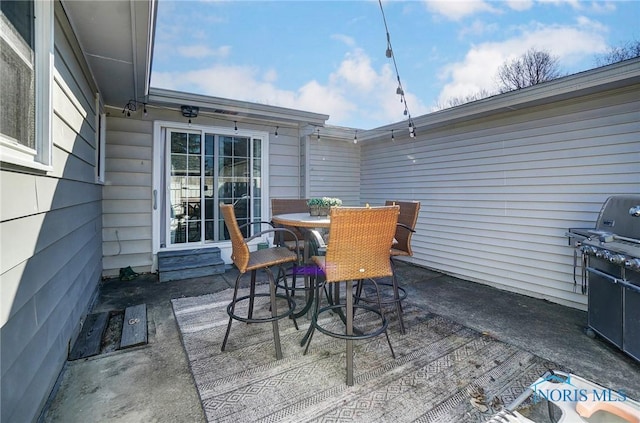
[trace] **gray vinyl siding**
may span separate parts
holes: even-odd
[[[137,272],[150,272],[153,264],[151,240],[152,236],[152,189],[153,121],[128,118],[116,112],[114,117],[108,117],[106,128],[105,171],[105,184],[103,190],[102,216],[103,220],[103,276],[119,275],[119,269],[130,266]]]
[[[329,138],[325,136],[318,140],[314,134],[307,138],[307,181],[308,185],[307,194],[308,198],[329,196],[340,198],[345,206],[361,206],[360,193],[360,176],[361,172],[360,149],[360,144],[355,144],[350,140]]]
[[[572,272],[573,253],[564,234],[569,227],[593,227],[602,203],[611,194],[640,193],[640,87],[636,85],[617,91],[494,116],[439,130],[419,132],[416,140],[388,141],[362,146],[362,200],[379,204],[388,199],[421,201],[421,211],[413,241],[414,257],[409,261],[470,280],[586,310],[587,297],[575,291]]]
[[[69,347],[77,335],[80,323],[94,300],[101,275],[101,187],[96,184],[95,90],[80,59],[79,51],[64,17],[57,4],[55,24],[55,69],[54,73],[52,129],[53,149],[52,172],[23,172],[17,168],[3,169],[0,175],[0,248],[2,255],[0,266],[1,283],[0,331],[1,381],[1,421],[28,422],[36,419],[67,358]]]

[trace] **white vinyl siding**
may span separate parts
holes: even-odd
[[[421,201],[422,206],[413,240],[414,257],[409,261],[466,279],[584,309],[587,297],[574,291],[572,270],[573,253],[564,234],[569,227],[593,227],[602,203],[611,194],[640,193],[640,115],[639,86],[632,86],[624,90],[512,112],[432,131],[419,131],[416,140],[386,141],[363,146],[362,163],[362,200],[377,204],[389,199]]]
[[[153,247],[153,168],[152,161],[158,158],[154,156],[153,135],[154,120],[169,121],[179,119],[173,111],[154,108],[149,110],[149,116],[142,120],[140,113],[127,117],[121,114],[121,110],[111,109],[112,113],[107,122],[105,173],[105,184],[103,194],[103,276],[117,276],[120,268],[130,266],[137,272],[155,271]],[[280,127],[276,139],[273,126],[243,123],[242,127],[251,131],[270,132],[267,139],[269,159],[269,198],[298,198],[301,181],[299,137],[299,129],[295,127]],[[229,127],[233,122],[212,119],[202,116],[197,118],[197,124],[213,127]],[[227,243],[221,243],[220,248],[227,248]],[[159,195],[157,207],[161,207]]]
[[[313,134],[307,137],[307,160],[306,164],[307,172],[307,197],[312,198],[325,196],[339,198],[343,201],[343,206],[360,206],[360,172],[360,144],[354,144],[351,140],[339,139],[323,136],[318,141],[316,135]]]
[[[0,177],[0,249],[2,253],[0,264],[1,289],[0,310],[2,372],[1,377],[1,421],[35,421],[67,358],[68,350],[78,333],[80,323],[96,295],[102,269],[101,226],[101,187],[95,184],[95,93],[96,89],[80,60],[81,54],[63,13],[56,2],[55,39],[55,66],[53,85],[52,131],[43,142],[52,144],[52,165],[47,173],[2,170]]]
[[[300,189],[302,185],[303,177],[301,167],[301,150],[299,133],[298,128],[281,128],[277,129],[279,134],[276,138],[273,132],[269,134],[270,153],[269,164],[270,185],[268,190],[270,198],[298,198],[302,197]]]
[[[153,153],[152,138],[153,122],[125,116],[116,111],[115,117],[108,118],[106,131],[105,166],[105,184],[103,190],[103,265],[105,276],[118,275],[119,269],[130,266],[137,272],[151,272],[153,260],[151,251],[152,227],[152,161]]]

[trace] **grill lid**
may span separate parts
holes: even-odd
[[[632,211],[640,207],[640,195],[616,195],[608,198],[603,205],[598,217],[595,228],[597,231],[608,232],[612,234],[631,239],[640,240],[640,217],[636,216]],[[604,242],[609,242],[607,238]]]

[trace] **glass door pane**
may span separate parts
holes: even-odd
[[[201,164],[202,158],[201,137],[200,133],[170,132],[170,166],[168,182],[169,186],[170,216],[170,238],[171,244],[181,244],[201,241],[201,186],[202,179]]]
[[[251,159],[250,138],[234,136],[219,136],[218,157],[218,185],[219,201],[228,204],[233,204],[238,224],[242,225],[250,222],[252,217],[251,212],[252,195],[250,191],[251,175]],[[222,239],[230,239],[222,218],[219,217],[219,227],[224,230]],[[251,233],[251,228],[247,226],[242,229],[244,236],[248,237]]]

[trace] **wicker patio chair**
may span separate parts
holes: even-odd
[[[386,206],[397,205],[401,208],[394,238],[395,241],[390,251],[390,259],[393,272],[391,283],[379,283],[383,291],[387,288],[391,290],[391,294],[384,294],[380,300],[382,304],[395,304],[401,333],[406,333],[403,317],[402,302],[406,298],[407,294],[405,290],[398,282],[395,267],[394,257],[403,256],[412,256],[413,254],[411,247],[411,238],[414,232],[420,207],[420,202],[389,201],[384,202]],[[361,301],[372,302],[377,300],[369,299],[362,294],[362,284],[359,284],[355,296],[356,302]]]
[[[271,267],[278,266],[278,278],[283,272],[282,266],[289,263],[297,263],[299,259],[297,252],[284,247],[276,247],[261,249],[251,252],[247,243],[252,239],[260,237],[266,233],[286,231],[295,236],[291,231],[285,228],[273,228],[258,232],[249,238],[245,239],[237,222],[233,205],[220,203],[220,208],[232,242],[232,259],[240,273],[236,279],[233,297],[227,308],[229,320],[225,336],[220,350],[224,352],[230,332],[233,320],[249,323],[259,323],[272,322],[273,333],[277,359],[282,359],[282,354],[279,333],[278,320],[291,316],[297,330],[298,328],[294,315],[295,303],[286,290],[284,294],[276,294],[276,282]],[[266,317],[253,317],[254,301],[256,297],[269,297],[271,315]],[[269,293],[256,293],[256,272],[262,268],[267,274],[269,281]],[[251,271],[250,291],[249,295],[238,297],[238,293],[241,278],[247,271]],[[249,302],[246,316],[237,315],[235,309],[238,304],[245,301]],[[276,298],[286,299],[287,309],[278,315]]]
[[[353,371],[353,341],[371,338],[384,333],[393,357],[395,356],[387,331],[388,324],[381,307],[375,308],[368,305],[354,304],[353,293],[353,281],[369,279],[377,289],[377,282],[373,279],[392,276],[392,269],[388,255],[392,244],[399,212],[399,205],[387,207],[333,207],[330,214],[329,242],[324,256],[313,256],[312,261],[318,266],[320,279],[316,285],[316,302],[306,343],[305,355],[308,351],[315,329],[329,336],[346,340],[346,383],[350,386],[354,384]],[[320,290],[327,284],[346,282],[345,304],[340,304],[337,298],[333,298],[334,302],[320,309]],[[320,314],[336,311],[344,317],[345,323],[344,332],[332,331],[318,323]],[[364,310],[367,317],[371,314],[380,319],[380,324],[367,332],[354,329],[353,321],[356,310]]]
[[[307,199],[281,199],[273,198],[271,201],[271,211],[272,215],[295,213],[303,213],[309,211],[309,207],[307,204]],[[294,237],[290,234],[286,232],[281,233],[277,242],[281,245],[293,250],[296,246]],[[304,240],[304,235],[297,228],[288,228],[293,232],[299,241]],[[304,248],[304,243],[298,242],[297,247],[301,249]]]

